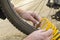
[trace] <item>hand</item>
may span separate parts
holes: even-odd
[[[22,10],[19,8],[17,8],[17,12],[19,13],[21,17],[34,23],[34,24],[38,24],[40,20],[40,17],[37,15],[38,14],[30,11],[26,11]]]
[[[26,11],[20,15],[25,19],[29,21],[31,21],[35,24],[38,24],[40,21],[40,17],[37,15],[38,14],[30,11]]]
[[[51,29],[47,31],[43,30],[39,30],[34,32],[24,39],[25,40],[51,40],[53,36],[52,34],[53,30],[52,31]]]

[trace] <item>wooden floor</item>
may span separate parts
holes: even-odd
[[[42,0],[44,1],[40,0],[35,1],[37,0],[16,0],[18,1],[14,0],[12,1],[15,6],[16,7],[20,6],[22,10],[23,9],[29,11],[33,11],[40,14],[39,15],[39,16],[48,18],[59,30],[60,28],[60,22],[54,19],[51,19],[51,15],[55,14],[58,10],[52,9],[46,6],[47,0]],[[0,18],[0,40],[20,40],[26,36],[26,35],[19,31],[6,19],[7,20],[1,20]],[[33,2],[30,2],[31,1]],[[26,4],[27,4],[27,5],[26,6]]]

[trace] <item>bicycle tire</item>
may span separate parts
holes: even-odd
[[[37,29],[33,27],[21,19],[22,18],[18,16],[18,15],[11,6],[11,4],[9,0],[0,0],[2,8],[2,9],[4,12],[4,14],[11,23],[19,30],[20,30],[24,33],[28,35],[29,34],[36,30],[37,30]]]

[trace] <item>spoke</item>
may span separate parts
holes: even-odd
[[[34,10],[35,12],[36,10],[40,5],[43,1],[43,0],[39,2],[39,3]]]
[[[27,3],[19,6],[20,7],[27,5],[33,2],[36,2],[36,0],[34,0],[32,1]]]
[[[41,8],[38,13],[40,14],[40,13],[43,8],[46,1],[47,0],[45,0]]]
[[[29,10],[35,7],[39,2],[39,0],[34,3],[36,4],[32,3],[34,4],[27,9],[28,10]]]
[[[52,10],[52,8],[51,8],[47,16],[47,18],[48,18]]]

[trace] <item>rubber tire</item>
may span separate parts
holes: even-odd
[[[11,5],[10,1],[8,0],[0,0],[0,1],[2,8],[3,12],[4,10],[4,14],[13,25],[19,30],[28,35],[29,34],[36,30],[38,29],[36,29],[27,23],[22,20],[21,17],[18,16],[18,15],[14,10]]]

